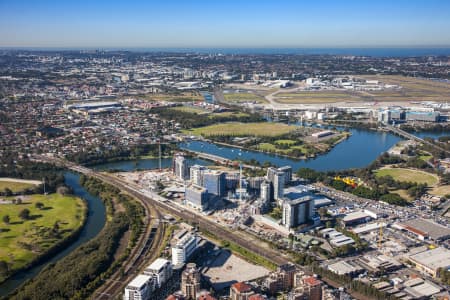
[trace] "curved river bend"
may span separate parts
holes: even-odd
[[[199,151],[216,155],[230,159],[241,159],[246,160],[255,159],[261,163],[268,161],[277,166],[290,165],[296,170],[302,167],[307,167],[322,171],[339,170],[365,167],[375,160],[381,154],[403,139],[390,133],[361,129],[348,129],[352,134],[348,139],[340,143],[327,153],[314,159],[304,160],[297,160],[261,152],[240,150],[236,148],[220,146],[209,142],[195,141],[180,144],[180,148],[188,150]],[[78,239],[72,244],[51,259],[24,272],[19,273],[0,285],[0,296],[5,296],[28,279],[33,277],[48,263],[57,261],[79,246],[97,235],[105,224],[105,207],[100,199],[89,194],[79,183],[79,175],[72,172],[65,172],[66,184],[72,187],[74,194],[85,199],[88,203],[89,211],[87,221]],[[159,167],[159,159],[141,159],[134,161],[123,161],[101,164],[93,167],[98,170],[108,170],[115,169],[125,171],[130,171],[140,169],[154,169]],[[428,136],[434,138],[450,134],[446,132],[432,133],[423,132],[415,134],[421,137]],[[172,158],[165,158],[160,162],[163,168],[171,167]],[[200,159],[193,159],[191,163],[207,165],[211,163]]]
[[[72,188],[76,196],[85,199],[88,205],[88,214],[86,222],[78,238],[73,243],[50,259],[35,266],[28,270],[20,272],[15,275],[0,285],[0,297],[7,295],[22,284],[27,280],[37,275],[42,269],[44,267],[49,264],[57,261],[67,255],[76,248],[96,236],[103,229],[106,219],[106,210],[104,204],[99,198],[94,196],[89,193],[80,185],[79,181],[80,175],[69,171],[64,173],[66,184]]]

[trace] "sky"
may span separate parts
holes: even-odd
[[[0,0],[0,47],[113,48],[225,48],[240,47],[244,48],[373,47],[450,47],[450,0],[444,0],[292,0],[240,0],[161,0],[131,0],[125,1],[107,0]]]

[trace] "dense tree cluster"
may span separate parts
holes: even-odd
[[[198,127],[206,126],[218,123],[228,122],[232,121],[245,122],[258,122],[263,121],[262,117],[257,114],[250,114],[242,115],[238,114],[234,115],[221,116],[217,115],[211,118],[208,114],[201,114],[190,112],[186,112],[173,109],[169,108],[154,108],[151,112],[158,115],[162,118],[168,120],[174,120],[175,122],[180,124],[182,128],[188,129]]]
[[[153,144],[137,145],[132,150],[125,148],[119,147],[115,147],[106,149],[100,149],[97,151],[81,151],[75,154],[68,156],[67,159],[76,163],[81,164],[92,165],[110,162],[123,160],[136,159],[143,155],[150,155],[159,156],[159,144]],[[176,144],[161,144],[161,153],[163,156],[170,155],[175,148],[176,148]]]
[[[45,191],[51,193],[56,192],[56,189],[61,186],[65,186],[64,181],[64,176],[61,168],[51,164],[33,161],[26,158],[19,158],[16,153],[4,153],[4,155],[0,157],[0,177],[8,177],[24,179],[45,180]],[[43,193],[44,189],[43,185],[39,185],[33,188],[27,189],[22,192],[24,194]],[[7,191],[0,191],[0,195],[14,194],[10,191],[6,190]]]
[[[301,178],[314,182],[321,182],[338,190],[348,192],[360,197],[376,200],[380,200],[395,205],[405,206],[409,203],[399,195],[389,191],[399,189],[406,190],[409,195],[414,198],[419,198],[427,192],[427,185],[414,182],[407,182],[394,180],[391,176],[385,176],[379,177],[375,176],[374,170],[378,169],[385,165],[398,164],[402,167],[406,167],[425,168],[429,170],[428,164],[419,158],[413,158],[406,161],[397,156],[391,156],[386,153],[384,153],[371,164],[365,168],[351,170],[322,172],[307,168],[302,168],[298,170],[297,175]],[[355,188],[347,184],[340,180],[334,180],[335,176],[354,176],[360,178],[366,185],[361,185]],[[442,175],[442,182],[450,181],[450,176]]]
[[[10,299],[85,299],[110,276],[112,272],[118,268],[125,257],[129,254],[131,245],[129,245],[125,254],[115,261],[114,256],[119,246],[120,240],[127,229],[132,229],[131,244],[134,244],[142,228],[143,208],[128,195],[122,195],[117,188],[103,183],[94,178],[81,176],[81,182],[90,193],[97,195],[103,200],[107,208],[108,220],[104,228],[97,236],[54,264],[50,265],[14,294]],[[114,211],[113,201],[114,197],[124,206],[125,210],[120,212]]]

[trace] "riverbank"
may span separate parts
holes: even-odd
[[[270,151],[271,147],[267,147],[266,146],[267,150],[263,150],[259,148],[246,147],[222,142],[218,142],[210,140],[205,140],[205,141],[219,145],[227,147],[235,148],[240,150],[257,152],[270,154],[290,159],[297,160],[304,160],[313,159],[318,156],[326,154],[330,151],[337,145],[351,136],[351,133],[345,133],[344,132],[341,137],[335,141],[333,141],[331,145],[325,149],[320,150],[320,152],[316,152],[310,155],[295,156],[284,153],[283,152],[286,152],[290,149],[278,149],[273,146],[274,151]],[[304,147],[304,145],[301,145],[292,147],[299,147],[295,149],[300,150],[300,147]],[[277,151],[278,150],[287,150],[282,152]],[[313,147],[310,143],[306,145]]]
[[[87,203],[80,198],[72,196],[64,196],[57,194],[51,194],[49,195],[35,195],[23,196],[20,204],[1,204],[3,223],[0,233],[0,261],[4,261],[8,266],[8,271],[0,276],[0,283],[4,282],[19,272],[27,270],[47,260],[78,238],[86,222],[88,211]],[[29,218],[18,217],[24,210],[29,210]],[[8,222],[5,222],[5,216],[7,216]]]
[[[80,230],[79,234],[53,254],[48,256],[47,259],[38,262],[33,266],[24,271],[19,271],[0,285],[0,298],[2,299],[10,294],[16,289],[37,275],[42,269],[50,264],[55,263],[69,254],[82,245],[96,236],[101,231],[105,224],[106,219],[105,212],[105,207],[101,200],[88,192],[80,185],[79,181],[80,175],[73,172],[68,171],[64,173],[64,183],[72,189],[74,195],[84,200],[89,208],[84,226]]]

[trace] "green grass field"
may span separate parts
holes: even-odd
[[[267,100],[260,96],[252,93],[224,93],[223,96],[224,96],[224,100],[228,102],[235,102],[239,103],[246,102],[267,103]]]
[[[400,168],[384,168],[375,171],[376,176],[379,177],[390,175],[395,180],[406,182],[426,183],[429,186],[433,186],[437,184],[439,180],[437,176],[423,171],[417,170],[408,169]]]
[[[28,189],[33,189],[36,185],[30,183],[18,182],[8,181],[4,181],[0,180],[0,191],[4,191],[7,187],[8,188],[13,192],[15,193],[18,192]]]
[[[277,140],[273,143],[277,144],[282,145],[280,144],[291,146],[296,144],[298,142],[294,140],[284,139],[279,139],[281,140]]]
[[[414,197],[410,196],[407,191],[408,190],[401,189],[397,189],[399,190],[393,190],[389,192],[394,193],[396,193],[397,194],[404,199],[411,202],[412,201],[414,200]]]
[[[227,136],[269,136],[273,137],[278,136],[292,132],[298,129],[298,127],[284,124],[280,123],[269,123],[265,122],[255,123],[249,123],[232,122],[228,123],[225,123],[196,128],[188,130],[184,130],[183,132],[190,135],[199,135],[207,137],[212,136],[222,135]]]
[[[184,112],[202,114],[209,114],[210,112],[210,111],[203,109],[199,107],[189,106],[176,106],[169,109],[174,110]]]
[[[282,103],[329,103],[355,101],[360,101],[360,98],[345,91],[301,91],[294,93],[279,93],[275,95],[275,101]]]
[[[443,185],[441,186],[437,186],[433,188],[430,192],[430,194],[434,195],[443,196],[450,195],[450,185]]]
[[[248,114],[243,112],[239,112],[227,111],[228,112],[224,112],[214,113],[210,114],[208,117],[212,119],[216,118],[225,117],[246,117],[250,115]]]
[[[79,198],[72,196],[63,196],[59,194],[51,194],[49,195],[32,195],[28,196],[24,199],[22,204],[0,204],[0,248],[0,261],[4,261],[11,265],[12,270],[23,267],[29,263],[37,256],[44,253],[62,239],[66,238],[75,230],[82,226],[87,208],[85,203]],[[17,215],[25,208],[29,210],[31,216],[29,220],[23,220]],[[56,221],[59,227],[58,232],[59,237],[51,233]],[[36,202],[40,202],[44,204],[44,208],[40,210],[34,206]],[[3,217],[6,215],[10,216],[10,220],[9,224],[4,224]]]

